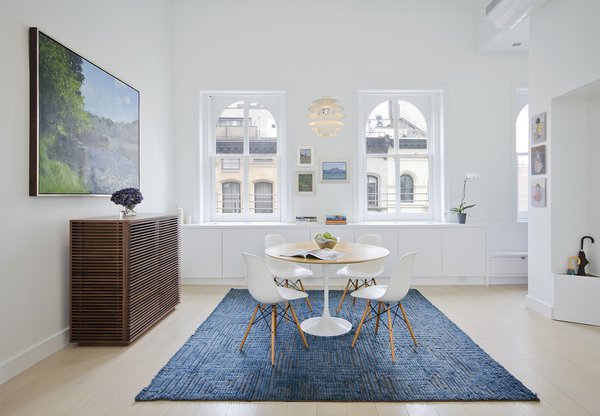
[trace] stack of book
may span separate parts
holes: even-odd
[[[327,215],[326,218],[326,224],[332,224],[330,225],[337,224],[335,225],[343,224],[347,224],[347,220],[345,215]]]
[[[315,216],[296,216],[296,222],[307,222],[316,223],[317,221],[317,217]]]

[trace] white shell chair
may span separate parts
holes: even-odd
[[[283,287],[288,288],[290,287],[299,291],[305,292],[305,290],[301,279],[312,276],[314,271],[300,266],[295,263],[274,258],[269,256],[265,256],[265,261],[277,285]],[[286,244],[285,239],[279,234],[267,234],[264,239],[265,243],[265,249],[278,245]],[[310,311],[312,311],[312,309],[309,298],[306,296],[306,301]]]
[[[258,303],[255,308],[239,348],[242,349],[252,326],[258,322],[264,320],[271,332],[271,362],[273,366],[275,362],[275,337],[278,324],[284,319],[290,320],[288,316],[288,310],[289,310],[298,329],[304,345],[307,349],[309,347],[293,307],[289,301],[308,297],[307,293],[287,288],[277,287],[273,280],[272,276],[262,258],[251,254],[243,253],[245,267],[245,271],[248,288],[251,295]],[[279,305],[279,312],[277,305],[281,303],[285,303],[285,307]],[[260,317],[256,316],[260,310]],[[269,325],[269,314],[271,322]]]
[[[367,287],[376,283],[375,278],[383,273],[384,269],[384,259],[378,259],[372,261],[350,264],[337,271],[337,275],[343,277],[347,277],[348,281],[337,309],[338,314],[341,310],[342,306],[349,290],[357,290],[363,287]],[[382,239],[380,235],[376,234],[363,234],[358,238],[357,243],[364,244],[368,244],[378,246],[382,246]],[[354,298],[353,305],[356,300]]]
[[[395,354],[393,336],[393,324],[397,318],[400,318],[398,314],[398,308],[402,314],[402,319],[405,323],[413,340],[415,347],[417,346],[417,342],[405,311],[402,305],[401,300],[407,295],[410,284],[409,280],[412,272],[413,265],[417,252],[415,251],[406,254],[400,259],[390,279],[389,285],[374,285],[366,287],[351,293],[351,297],[367,299],[367,305],[352,342],[351,346],[354,347],[363,325],[367,317],[372,311],[375,315],[376,319],[375,333],[379,332],[378,331],[381,314],[387,313],[389,335],[391,351],[392,361],[395,361]],[[377,312],[371,304],[371,301],[377,301]],[[392,312],[395,318],[392,321]]]

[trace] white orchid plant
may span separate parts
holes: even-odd
[[[470,172],[472,173],[467,173],[464,179],[463,184],[463,190],[461,202],[459,206],[451,208],[451,212],[459,214],[464,214],[467,209],[472,208],[476,206],[476,204],[467,204],[465,198],[466,200],[466,187],[468,180],[473,179],[481,178],[481,174],[476,172]]]

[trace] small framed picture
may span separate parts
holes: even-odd
[[[299,146],[297,149],[297,166],[303,168],[314,168],[314,146]]]
[[[311,195],[315,194],[315,171],[297,171],[296,174],[296,193],[299,195]]]
[[[531,180],[531,207],[546,207],[546,178],[536,178]]]
[[[320,159],[320,181],[323,182],[338,183],[349,182],[350,173],[349,169],[350,165],[349,160],[345,159]]]
[[[536,146],[531,148],[531,175],[542,175],[546,174],[546,145]]]
[[[544,112],[531,117],[531,143],[532,145],[544,142],[546,139],[546,113]]]

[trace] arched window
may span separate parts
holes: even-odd
[[[379,178],[374,175],[367,175],[367,192],[368,208],[374,208],[379,207]]]
[[[240,183],[238,182],[228,181],[230,182],[222,182],[222,213],[241,213],[241,200]]]
[[[254,185],[254,201],[255,213],[273,213],[273,184],[269,182],[256,182]]]
[[[203,198],[203,210],[206,214],[205,220],[246,221],[255,220],[259,217],[268,221],[277,221],[281,219],[281,208],[277,201],[286,200],[276,193],[282,189],[280,182],[285,175],[280,164],[287,160],[282,153],[283,146],[280,129],[283,95],[279,93],[268,94],[254,93],[250,95],[221,93],[211,94],[205,93],[202,100],[208,107],[204,113],[206,118],[206,133],[210,139],[205,146],[207,157],[206,162],[209,167],[203,185],[212,191],[212,199]],[[221,214],[239,214],[224,216]]]
[[[513,100],[513,122],[515,158],[516,160],[515,185],[516,193],[515,197],[516,201],[516,215],[517,219],[526,220],[528,216],[529,198],[529,139],[530,125],[528,99],[528,90],[525,88],[518,88],[514,91]]]
[[[360,151],[363,158],[360,162],[360,169],[366,177],[366,192],[361,189],[361,194],[368,196],[360,202],[363,208],[361,215],[366,219],[435,219],[441,216],[439,200],[441,196],[441,170],[439,158],[435,156],[439,152],[440,128],[442,124],[440,120],[442,96],[442,92],[438,90],[404,90],[396,93],[372,91],[362,93],[360,98],[365,122],[364,127],[364,135],[361,139]],[[377,177],[377,209],[373,209],[375,201],[374,187],[375,180],[371,175]],[[414,181],[419,178],[418,186]],[[402,174],[408,171],[411,175]]]
[[[414,180],[411,175],[406,174],[402,174],[400,178],[401,194],[401,202],[414,202]]]

